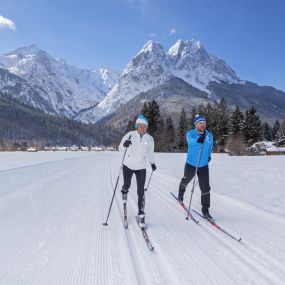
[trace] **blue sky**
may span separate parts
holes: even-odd
[[[123,69],[128,62],[142,47],[150,39],[159,42],[167,49],[179,39],[187,40],[193,38],[200,41],[210,53],[224,59],[238,74],[241,78],[255,82],[262,85],[270,85],[285,91],[285,1],[281,0],[137,0],[23,0],[0,0],[0,54],[10,51],[18,47],[33,43],[58,58],[64,58],[68,63],[87,68],[93,68],[104,66],[116,69]]]

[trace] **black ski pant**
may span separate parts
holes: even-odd
[[[145,200],[144,190],[146,175],[146,169],[134,170],[131,169],[124,165],[123,166],[123,172],[124,184],[122,188],[122,193],[128,193],[128,191],[131,185],[131,181],[133,174],[135,174],[137,183],[138,206],[138,214],[144,214]]]
[[[197,174],[201,191],[201,205],[204,207],[209,208],[210,206],[210,195],[209,174],[209,170],[208,165],[202,167],[198,167],[197,172]],[[187,186],[193,178],[194,178],[195,174],[196,167],[193,166],[187,163],[185,165],[184,172],[184,176],[181,180],[179,187],[179,192],[184,194],[185,191]]]

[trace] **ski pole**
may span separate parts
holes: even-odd
[[[152,170],[149,180],[147,186],[144,190],[145,191],[147,191],[151,180],[153,174],[153,170]]]
[[[109,209],[106,221],[104,221],[106,222],[102,224],[105,226],[109,225],[108,224],[107,222],[108,222],[109,217],[113,202],[117,187],[119,181],[120,173],[123,167],[123,164],[125,159],[126,153],[128,148],[126,147],[123,158],[120,169],[118,175],[116,183],[113,194]],[[132,139],[131,138],[131,134],[129,138],[128,140]]]
[[[201,154],[202,152],[203,144],[201,144],[200,147],[197,161],[197,165],[196,166],[194,178],[193,185],[192,187],[190,200],[188,208],[187,217],[184,219],[189,220],[189,214],[192,201],[193,193],[194,193],[194,189],[196,185],[196,179],[198,168],[200,161]]]

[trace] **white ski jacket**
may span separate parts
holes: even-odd
[[[142,137],[136,130],[128,132],[123,138],[119,146],[119,151],[125,151],[125,147],[123,147],[124,142],[130,138],[131,143],[127,150],[126,157],[125,155],[124,165],[133,170],[145,169],[147,166],[146,162],[147,158],[151,165],[152,164],[155,163],[154,156],[154,142],[153,137],[148,134],[144,134]]]

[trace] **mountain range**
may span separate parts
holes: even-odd
[[[33,45],[21,48],[0,56],[0,89],[3,93],[7,93],[22,100],[22,101],[40,109],[48,113],[74,118],[81,112],[97,105],[102,100],[117,81],[118,77],[118,73],[109,69],[101,68],[94,70],[81,69],[68,64],[63,59],[55,59],[46,52]]]
[[[143,47],[129,62],[121,73],[105,68],[91,70],[83,69],[67,64],[64,60],[51,57],[48,53],[33,45],[21,48],[0,56],[0,91],[50,114],[66,117],[88,123],[94,123],[99,121],[117,126],[124,124],[138,111],[146,100],[158,100],[163,113],[177,115],[183,107],[188,110],[201,103],[214,102],[224,97],[230,106],[240,105],[243,110],[253,105],[257,108],[262,118],[269,121],[285,118],[285,93],[270,86],[261,86],[240,78],[232,68],[222,59],[210,54],[200,42],[195,40],[178,41],[166,51],[161,44],[149,40]]]

